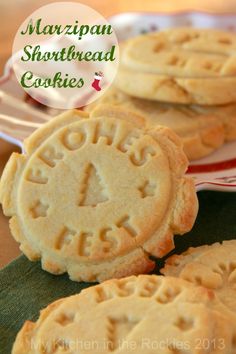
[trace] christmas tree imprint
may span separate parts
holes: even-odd
[[[136,325],[140,322],[139,320],[131,319],[125,316],[124,316],[120,318],[112,318],[108,317],[107,326],[107,334],[109,346],[110,351],[112,352],[121,347],[127,343],[127,338],[133,330]]]
[[[86,167],[84,171],[84,175],[82,179],[82,185],[80,191],[80,197],[79,206],[92,206],[94,207],[101,203],[105,202],[109,199],[106,192],[105,187],[102,182],[101,177],[100,177],[96,168],[93,164],[89,163]]]

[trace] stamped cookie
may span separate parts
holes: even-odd
[[[149,255],[160,257],[166,254],[174,247],[173,234],[182,234],[191,229],[196,217],[198,204],[193,180],[184,176],[187,166],[187,161],[178,138],[172,131],[161,126],[151,130],[142,130],[122,118],[117,112],[117,118],[99,117],[89,117],[87,113],[74,110],[57,117],[32,134],[25,143],[25,155],[13,154],[4,170],[0,185],[0,199],[5,215],[11,217],[10,224],[11,230],[23,253],[31,260],[41,259],[43,269],[55,274],[67,272],[72,280],[99,281],[110,278],[149,272],[154,266],[154,262],[149,259]]]
[[[138,277],[134,276],[118,280],[109,280],[100,285],[85,289],[80,294],[59,300],[50,305],[40,313],[40,317],[35,323],[27,321],[18,334],[11,354],[49,354],[60,353],[89,354],[100,353],[105,354],[110,353],[125,354],[129,353],[138,354],[178,354],[182,353],[201,354],[234,354],[235,350],[232,326],[230,320],[215,309],[215,302],[213,293],[205,288],[195,286],[183,280],[167,277],[142,275]]]
[[[126,94],[119,90],[113,87],[104,94],[101,99],[92,104],[87,106],[85,110],[90,111],[97,109],[99,104],[114,105],[136,113],[144,117],[146,121],[142,120],[142,124],[148,124],[152,126],[159,125],[163,125],[168,127],[175,131],[181,139],[183,143],[184,150],[189,160],[193,160],[201,158],[208,155],[217,149],[225,142],[236,139],[236,104],[232,104],[221,106],[210,106],[188,105],[171,104],[136,98]],[[107,107],[107,110],[113,110],[113,107]],[[103,106],[103,111],[106,109]],[[98,109],[101,111],[101,107]]]
[[[229,32],[212,29],[178,28],[174,28],[155,33],[151,33],[133,38],[129,40],[123,45],[120,70],[116,80],[116,86],[126,93],[134,96],[149,99],[179,103],[193,103],[210,105],[230,103],[236,101],[236,93],[234,89],[236,82],[236,61],[235,57],[236,49],[236,35]]]
[[[194,248],[190,248],[181,255],[175,255],[166,260],[165,267],[161,270],[163,274],[182,278],[196,284],[201,284],[201,285],[214,290],[218,297],[228,310],[232,312],[236,315],[236,240],[232,240],[228,241],[224,241],[221,245],[219,242],[209,246],[207,245]],[[236,330],[236,321],[235,323],[235,332]]]

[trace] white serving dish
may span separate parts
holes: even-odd
[[[31,100],[26,101],[26,94],[15,79],[10,59],[6,65],[3,77],[0,80],[0,137],[8,141],[21,147],[24,139],[35,129],[53,116],[59,113],[59,110],[43,107],[45,106],[35,106],[35,102]],[[123,40],[142,33],[159,30],[167,27],[190,26],[201,28],[220,28],[232,31],[236,30],[236,15],[218,15],[196,12],[192,13],[184,12],[172,14],[148,13],[126,13],[113,16],[109,19],[115,30],[119,40]],[[236,191],[236,141],[225,145],[207,157],[197,161],[192,162],[189,167],[188,174],[194,177],[197,190],[209,190]],[[10,116],[17,117],[16,120],[5,117]]]

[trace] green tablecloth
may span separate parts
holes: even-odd
[[[16,334],[21,327],[25,320],[29,319],[33,320],[37,319],[40,309],[46,306],[51,302],[59,298],[77,293],[91,284],[71,282],[66,275],[60,276],[53,276],[41,270],[39,262],[33,263],[29,262],[24,256],[21,256],[5,268],[0,271],[0,354],[7,354],[11,352],[11,348]],[[207,243],[236,238],[236,193],[206,192],[198,192],[200,208],[196,223],[192,231],[184,236],[178,236],[175,238],[176,246],[175,252],[180,253],[185,250],[190,246],[196,246]],[[158,267],[164,262],[159,260],[157,264],[156,272],[158,272]]]

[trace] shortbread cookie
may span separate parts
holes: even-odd
[[[234,88],[236,84],[236,61],[235,57],[236,49],[236,35],[229,32],[212,29],[178,28],[174,28],[155,33],[151,33],[133,38],[127,41],[122,47],[121,63],[119,72],[115,81],[117,86],[126,93],[134,96],[149,99],[179,103],[194,103],[210,105],[215,104],[226,104],[236,101],[236,92]]]
[[[197,287],[186,281],[169,277],[153,276],[132,277],[118,280],[110,280],[100,285],[88,288],[79,294],[56,301],[42,311],[36,323],[27,321],[18,334],[11,354],[61,353],[86,354],[100,353],[104,354],[112,352],[122,354],[132,353],[139,354],[175,354],[179,353],[204,354],[235,354],[232,324],[228,318],[215,309],[215,300],[212,292],[202,287]]]
[[[191,248],[181,255],[175,255],[167,259],[165,266],[162,270],[163,274],[182,278],[197,284],[201,284],[201,285],[214,290],[221,301],[232,311],[236,314],[236,240],[231,240],[229,241],[224,241],[222,244],[218,243],[208,246],[202,246],[195,248]]]
[[[148,124],[152,126],[163,125],[173,129],[179,136],[183,143],[184,150],[189,160],[193,160],[201,158],[209,154],[221,146],[225,142],[236,139],[236,104],[220,106],[210,106],[188,105],[171,104],[159,102],[132,97],[113,87],[106,92],[99,100],[85,108],[86,111],[97,109],[99,104],[115,105],[123,108],[127,110],[138,114],[145,118],[145,121],[140,119],[140,123],[144,124]],[[114,110],[111,106],[106,110]],[[101,107],[98,108],[101,112]]]
[[[236,104],[235,103],[231,104],[218,106],[197,106],[197,110],[199,111],[199,115],[202,111],[202,113],[214,115],[223,123],[224,129],[224,138],[226,142],[235,140],[236,138]]]
[[[122,115],[117,113],[117,118],[101,117],[87,119],[90,115],[75,110],[66,113],[52,120],[34,133],[25,143],[25,155],[13,154],[4,170],[0,185],[0,199],[5,214],[11,217],[10,226],[15,239],[21,244],[21,249],[30,260],[42,259],[42,268],[54,274],[69,273],[71,280],[100,281],[113,277],[117,277],[148,272],[154,267],[154,262],[149,259],[149,255],[160,257],[166,254],[174,247],[173,234],[182,234],[191,229],[197,214],[198,205],[193,179],[184,176],[187,166],[187,160],[183,152],[179,138],[169,129],[162,127],[150,130],[142,130],[124,119]]]

